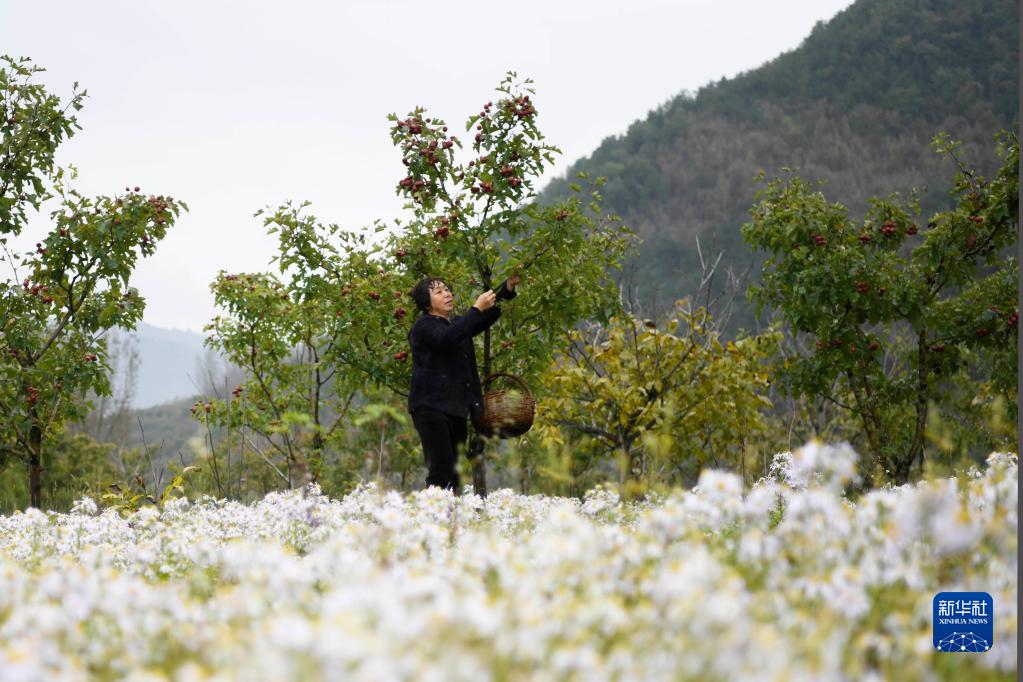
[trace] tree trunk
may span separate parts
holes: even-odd
[[[871,412],[868,398],[864,397],[856,383],[853,373],[847,371],[847,378],[852,389],[871,453],[869,460],[869,469],[861,470],[868,488],[878,484],[878,474],[883,480],[889,473],[886,458],[883,452],[879,438],[880,424],[875,424],[874,416]],[[866,392],[865,384],[861,391]]]
[[[484,454],[484,445],[483,438],[476,434],[473,439],[470,451],[470,459],[472,470],[474,492],[484,498],[487,496],[486,469]]]
[[[469,454],[472,468],[474,492],[484,498],[487,496],[485,452],[485,441],[479,434],[475,434],[471,444]],[[484,330],[483,369],[483,378],[488,377],[491,371],[491,345],[490,328]]]
[[[917,386],[916,421],[913,440],[909,452],[903,453],[896,465],[896,484],[906,483],[910,477],[910,471],[914,460],[919,460],[922,477],[926,423],[929,406],[929,373],[927,368],[926,345],[925,331],[918,335]]]
[[[42,475],[41,452],[42,430],[38,423],[38,419],[35,408],[32,408],[32,425],[30,429],[29,440],[30,449],[29,456],[29,482],[30,506],[41,509],[41,481]]]

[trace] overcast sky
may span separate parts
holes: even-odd
[[[58,161],[79,168],[78,189],[89,194],[114,194],[137,184],[145,193],[168,194],[186,201],[190,207],[150,258],[139,265],[132,281],[147,301],[145,321],[159,326],[199,331],[215,312],[208,286],[217,271],[264,271],[276,247],[252,212],[288,199],[309,200],[320,219],[353,229],[400,215],[394,184],[405,174],[388,136],[387,113],[403,114],[418,105],[459,126],[487,100],[508,69],[534,79],[540,128],[565,154],[551,173],[558,176],[572,162],[676,94],[755,67],[799,45],[817,21],[827,20],[852,3],[848,0],[632,0],[628,2],[567,2],[524,0],[513,2],[413,2],[394,0],[323,2],[58,0],[47,2],[0,2],[0,52],[29,57],[48,70],[40,80],[63,98],[76,80],[90,93],[79,119],[83,129],[60,149]],[[23,241],[33,245],[47,224],[37,219]]]

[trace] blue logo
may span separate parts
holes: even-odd
[[[943,652],[972,652],[979,653],[989,651],[993,644],[993,600],[990,594],[983,592],[940,592],[933,598],[933,644],[936,649]]]

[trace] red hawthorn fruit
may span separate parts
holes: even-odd
[[[380,295],[379,293],[375,291],[371,291],[368,295],[372,300],[378,300],[380,299]]]
[[[398,308],[395,312],[394,314],[395,318],[400,320],[401,319],[406,316],[407,312],[404,308]]]
[[[502,348],[508,348],[512,345],[510,341],[504,340],[501,344]]]
[[[906,234],[910,236],[918,234],[918,227],[914,224],[910,224],[906,229]]]
[[[1016,327],[1018,322],[1018,313],[1014,312],[1008,317],[1007,323],[1009,327]]]
[[[972,249],[975,244],[976,240],[975,236],[971,234],[967,236],[966,243],[966,249]]]
[[[884,295],[886,292],[887,291],[885,287],[880,287],[877,289],[877,293],[880,295]]]
[[[482,138],[482,133],[477,133],[474,138],[477,143],[481,142]]]
[[[445,227],[440,227],[434,233],[437,238],[446,239],[449,234],[449,228]]]
[[[392,356],[394,360],[402,361],[406,360],[408,356],[408,351],[402,351],[397,353]]]
[[[983,337],[989,334],[989,329],[985,327],[981,327],[976,330],[975,335],[978,337]]]
[[[494,189],[493,185],[490,181],[485,181],[481,183],[481,191],[488,194],[493,193]]]
[[[872,236],[867,233],[861,233],[858,238],[862,244],[866,244],[872,241]]]
[[[818,339],[816,344],[818,351],[823,350],[824,345],[822,340]]]
[[[867,282],[863,281],[857,281],[855,286],[857,290],[861,293],[865,293],[869,290],[869,286]]]
[[[978,215],[973,215],[969,217],[969,221],[970,220],[976,224],[979,225],[984,222],[983,221],[983,217]]]
[[[872,342],[869,346],[869,350],[871,351],[875,351],[879,349],[879,344],[876,342]]]
[[[515,188],[519,187],[522,183],[521,179],[517,177],[511,177],[508,182],[511,187]]]

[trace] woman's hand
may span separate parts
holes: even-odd
[[[482,312],[494,306],[496,302],[496,295],[493,290],[489,290],[479,295],[473,306]]]
[[[509,291],[514,291],[517,285],[521,280],[519,272],[516,269],[512,274],[506,281],[506,286]]]

